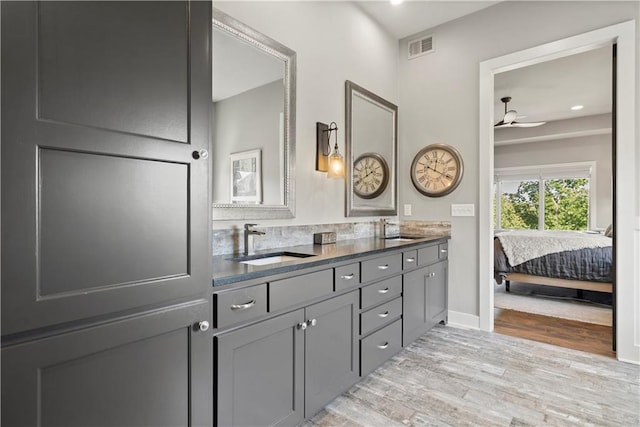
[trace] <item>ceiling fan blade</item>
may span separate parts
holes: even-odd
[[[547,122],[516,122],[514,121],[509,124],[513,127],[523,127],[521,128],[535,127],[540,126],[545,124]]]

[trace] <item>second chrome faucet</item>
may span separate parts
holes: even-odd
[[[265,235],[265,232],[256,230],[252,228],[258,225],[249,223],[244,225],[244,255],[246,256],[253,252],[253,248],[252,241],[250,238],[251,235]]]

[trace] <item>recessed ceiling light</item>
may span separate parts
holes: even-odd
[[[575,105],[571,107],[571,110],[576,111],[583,109],[585,107],[582,105]]]
[[[390,3],[393,5],[398,5],[402,3],[403,3],[404,0],[390,0]]]

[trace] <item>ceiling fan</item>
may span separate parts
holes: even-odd
[[[541,126],[547,122],[516,122],[515,120],[517,117],[517,112],[514,110],[508,110],[508,104],[512,98],[510,97],[504,97],[500,99],[505,105],[505,114],[502,120],[494,125],[495,128],[520,127],[532,127]]]

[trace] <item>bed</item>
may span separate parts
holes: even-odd
[[[611,238],[599,234],[571,231],[552,231],[518,230],[496,233],[494,240],[494,276],[498,284],[504,283],[508,292],[511,281],[592,291],[612,293],[613,271]]]

